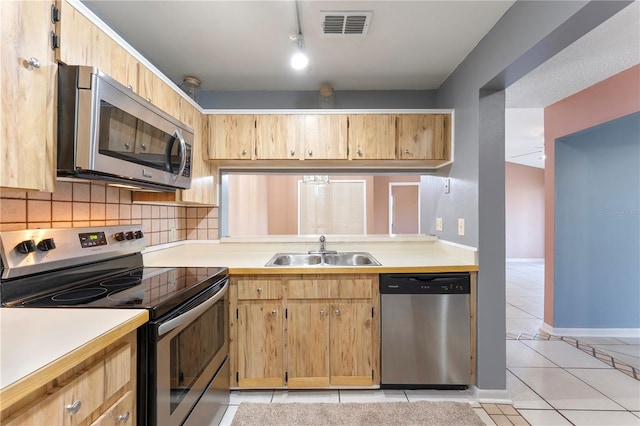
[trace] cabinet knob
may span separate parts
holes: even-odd
[[[294,156],[295,154],[295,150],[291,150],[290,153],[291,156]]]
[[[73,415],[77,413],[81,407],[81,402],[82,401],[78,400],[70,404],[65,407],[66,411]]]
[[[404,153],[407,154],[411,155],[409,154],[411,154],[409,150],[410,149],[405,149]]]
[[[311,150],[309,150],[308,153],[309,156],[313,156],[313,151]]]
[[[125,142],[124,145],[125,149],[129,150],[128,149],[130,148],[130,144]]]
[[[33,57],[32,57],[27,60],[23,61],[25,66],[28,70],[38,69],[42,66],[40,62],[37,58]]]
[[[142,143],[144,144],[141,144],[141,147],[143,151],[146,151],[146,144]]]
[[[151,101],[151,98],[146,98],[146,101],[150,103],[151,103],[152,99]]]
[[[336,317],[337,316],[341,315],[340,314],[340,310],[335,310]]]
[[[276,316],[277,315],[277,311],[275,310],[274,310],[271,312],[272,316]]]
[[[127,87],[128,89],[133,91],[133,86],[132,85],[128,85]]]
[[[323,310],[320,311],[320,316],[324,316],[325,315],[325,311]]]
[[[127,412],[117,417],[117,420],[122,423],[126,423],[128,420],[130,416],[130,414],[127,410]]]
[[[258,293],[262,293],[263,289],[262,291],[262,288],[258,288],[257,291]]]
[[[243,156],[247,154],[247,151],[243,149],[242,152],[242,154]]]
[[[362,157],[363,155],[362,151],[361,151],[359,148],[356,152],[358,156]]]

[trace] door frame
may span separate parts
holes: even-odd
[[[420,233],[421,225],[421,201],[420,186],[420,182],[389,182],[389,190],[388,194],[389,200],[388,231],[389,235],[393,235],[392,231],[393,215],[393,200],[392,191],[394,186],[418,186],[418,233]]]

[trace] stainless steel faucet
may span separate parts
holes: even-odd
[[[319,239],[320,244],[320,248],[316,252],[316,250],[309,251],[308,254],[322,254],[320,255],[329,254],[335,254],[338,252],[336,251],[330,250],[326,250],[325,243],[327,238],[323,235],[321,235]]]

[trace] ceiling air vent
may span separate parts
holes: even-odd
[[[321,11],[322,19],[322,24],[323,34],[329,36],[366,36],[371,19],[372,11]]]

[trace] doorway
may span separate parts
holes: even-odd
[[[420,231],[420,199],[419,182],[407,182],[405,183],[389,183],[389,234],[418,234]]]

